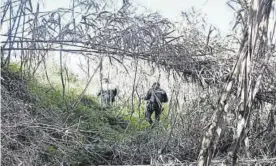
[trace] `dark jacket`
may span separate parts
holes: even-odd
[[[105,100],[113,102],[115,101],[115,97],[117,94],[117,89],[116,88],[112,90],[102,90],[96,95],[99,96],[101,95],[104,99],[105,97]]]
[[[159,88],[155,89],[151,88],[147,93],[146,97],[144,99],[149,101],[149,103],[154,104],[158,104],[160,105],[165,102],[168,102],[168,98],[166,93],[163,89]]]

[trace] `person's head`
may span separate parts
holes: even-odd
[[[154,84],[153,82],[152,88],[156,89],[160,87],[160,83],[159,82],[155,82]]]
[[[105,83],[109,83],[109,79],[107,78],[103,78],[103,82]]]

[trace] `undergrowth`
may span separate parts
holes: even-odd
[[[96,97],[86,95],[80,96],[80,92],[75,89],[71,89],[63,95],[61,87],[57,86],[43,84],[33,77],[23,77],[20,73],[19,68],[16,64],[12,64],[8,69],[2,69],[1,73],[4,80],[0,82],[2,86],[1,99],[2,103],[6,103],[1,106],[2,114],[2,129],[3,127],[1,142],[3,146],[4,158],[1,162],[4,165],[17,165],[23,162],[26,165],[42,165],[46,164],[56,165],[64,159],[72,165],[106,164],[112,161],[116,154],[114,151],[116,145],[121,144],[120,146],[136,138],[141,134],[148,131],[150,128],[149,124],[144,120],[144,113],[145,103],[138,109],[137,104],[140,104],[136,101],[133,114],[130,106],[122,107],[102,108]],[[15,149],[10,146],[14,144],[14,140],[18,141],[16,143],[18,154],[9,153]],[[37,147],[28,152],[32,145]]]

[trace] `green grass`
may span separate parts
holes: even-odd
[[[68,89],[63,97],[63,94],[61,85],[53,84],[51,85],[46,82],[41,81],[41,77],[37,77],[35,78],[30,78],[26,79],[27,86],[33,103],[33,108],[31,111],[36,115],[42,115],[38,113],[42,110],[54,111],[54,115],[59,115],[62,124],[66,126],[78,126],[75,142],[80,145],[94,144],[99,147],[95,149],[95,153],[104,154],[113,144],[125,142],[127,140],[131,141],[136,138],[137,135],[151,131],[161,134],[157,128],[152,130],[150,125],[145,119],[145,113],[146,101],[141,102],[140,109],[138,100],[135,100],[133,112],[131,104],[121,108],[114,107],[110,108],[102,108],[97,97],[89,95],[83,95],[80,100],[79,94],[83,93],[81,89],[72,88]],[[47,156],[51,158],[62,158],[63,154],[58,148],[58,144],[48,144],[42,151]],[[165,104],[164,110],[161,116],[161,122],[165,128],[170,124],[166,121],[167,107]],[[81,162],[87,160],[83,157],[87,154],[83,154],[78,156],[72,155],[70,158],[76,162],[81,161]],[[20,75],[20,71],[18,65],[12,63],[8,69],[9,70]],[[49,123],[56,125],[54,120]],[[79,149],[76,146],[74,151]],[[60,121],[56,123],[60,125]],[[152,117],[154,120],[154,115]]]
[[[18,64],[14,63],[10,63],[9,67],[8,65],[8,70],[14,73],[16,73],[20,72],[20,66]]]
[[[145,120],[146,102],[147,101],[143,101],[139,108],[139,102],[140,101],[136,100],[134,106],[134,112],[132,112],[132,106],[130,105],[127,106],[121,110],[125,120],[130,121],[130,125],[129,130],[132,131],[139,131],[144,130],[150,127],[150,124]],[[165,104],[163,105],[164,109],[161,115],[160,119],[160,123],[166,128],[169,126],[169,122],[166,117],[168,113],[168,106],[169,105]],[[153,112],[152,116],[153,122],[155,118],[155,114]]]
[[[72,88],[69,92],[65,93],[65,95],[63,98],[62,92],[62,88],[59,86],[52,87],[48,85],[44,85],[40,83],[34,79],[28,81],[29,90],[32,96],[36,96],[38,98],[38,102],[36,103],[37,111],[39,108],[50,109],[55,109],[59,113],[63,114],[64,121],[66,120],[70,124],[75,124],[81,122],[79,129],[85,131],[92,131],[96,135],[104,140],[108,142],[114,142],[118,141],[122,139],[126,136],[123,129],[118,123],[121,121],[125,121],[125,119],[120,116],[115,118],[117,110],[102,108],[99,103],[97,97],[88,95],[84,95],[79,102],[79,94],[82,92]],[[85,142],[85,138],[81,138],[79,139]],[[74,103],[79,103],[75,106]]]
[[[105,109],[101,108],[100,104],[98,101],[97,97],[88,95],[83,96],[82,100],[83,102],[79,102],[78,106],[74,108],[71,108],[78,98],[80,93],[81,93],[82,89],[78,88],[74,88],[66,89],[64,98],[62,92],[62,88],[60,84],[53,84],[50,86],[46,81],[36,80],[41,79],[38,75],[37,79],[33,78],[28,78],[28,86],[30,91],[32,95],[39,99],[39,107],[49,108],[57,108],[61,110],[65,113],[73,109],[75,117],[82,117],[89,120],[97,122],[100,126],[102,123],[100,122],[107,123],[107,118],[111,119],[115,117],[118,111],[120,115],[125,121],[130,121],[130,124],[128,132],[139,131],[144,130],[150,126],[145,119],[146,101],[142,101],[139,109],[139,103],[138,99],[135,99],[134,106],[134,111],[132,114],[132,107],[130,103],[123,108],[111,108],[114,110]],[[161,122],[164,126],[168,127],[168,122],[166,118],[168,112],[168,108],[167,104],[164,104],[164,110],[161,115]],[[15,73],[20,72],[20,66],[14,62],[9,65],[9,70]],[[69,72],[69,74],[72,78],[71,84],[78,84],[77,77]],[[154,112],[152,118],[154,121]],[[91,127],[94,125],[86,125]],[[57,73],[58,75],[59,69]]]
[[[145,113],[146,103],[144,100],[141,104],[139,109],[139,104],[138,100],[135,100],[134,107],[134,111],[132,114],[132,108],[131,104],[129,104],[123,108],[116,108],[106,109],[101,107],[98,101],[97,97],[88,95],[83,96],[79,103],[79,95],[82,91],[80,89],[72,88],[66,91],[65,96],[63,96],[62,89],[61,85],[50,85],[44,82],[40,82],[39,77],[36,78],[29,78],[27,82],[30,93],[36,99],[36,111],[39,111],[39,108],[50,109],[56,110],[57,113],[61,113],[64,119],[68,123],[73,124],[77,123],[81,120],[80,126],[80,130],[93,131],[101,137],[113,142],[118,141],[136,133],[136,132],[143,131],[151,127],[145,119]],[[164,106],[164,110],[161,115],[161,122],[166,129],[170,123],[165,118],[168,110],[166,103]],[[20,68],[18,64],[12,64],[8,67],[10,71],[18,73]],[[83,138],[79,138],[83,141],[86,140]],[[127,125],[129,129],[125,131]],[[152,117],[154,121],[154,113]],[[73,104],[78,103],[78,106]],[[118,117],[118,112],[121,114]],[[76,80],[73,81],[76,83]]]

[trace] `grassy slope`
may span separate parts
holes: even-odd
[[[81,101],[78,105],[74,105],[78,100],[78,90],[72,89],[66,93],[63,99],[61,88],[57,86],[53,87],[43,84],[34,78],[30,78],[25,81],[21,81],[17,65],[12,64],[7,71],[0,71],[6,73],[5,76],[11,81],[18,79],[21,83],[26,84],[27,90],[28,100],[24,101],[27,105],[32,105],[32,109],[28,110],[22,114],[29,114],[26,121],[34,122],[34,125],[47,126],[51,129],[41,127],[38,131],[31,131],[41,133],[33,138],[28,134],[23,135],[33,144],[38,144],[34,139],[45,139],[45,143],[39,146],[39,150],[32,155],[38,156],[33,160],[25,164],[32,164],[37,163],[42,164],[49,163],[56,164],[64,159],[69,160],[72,165],[89,165],[89,163],[108,163],[109,160],[113,153],[112,150],[113,145],[129,140],[133,135],[137,134],[146,129],[149,125],[144,120],[144,105],[141,106],[140,111],[134,110],[133,116],[130,115],[132,111],[130,105],[113,110],[101,108],[96,98],[92,96],[83,96]],[[13,158],[11,162],[4,160],[1,164],[15,165],[20,164]],[[16,93],[22,89],[7,89],[8,93]],[[1,117],[13,116],[4,110]],[[11,139],[16,139],[19,143],[25,140],[16,137]],[[30,147],[22,146],[19,150],[24,151]],[[7,151],[13,151],[9,147],[9,143],[7,143]],[[26,129],[33,130],[30,126],[25,126]],[[8,138],[3,138],[7,142],[12,141]],[[135,102],[135,109],[137,109],[138,102]],[[14,97],[15,102],[21,99]],[[129,125],[127,130],[125,128]],[[47,135],[46,137],[40,135]],[[7,82],[5,84],[11,84]],[[8,109],[14,109],[13,107]],[[12,156],[7,156],[11,158]]]

